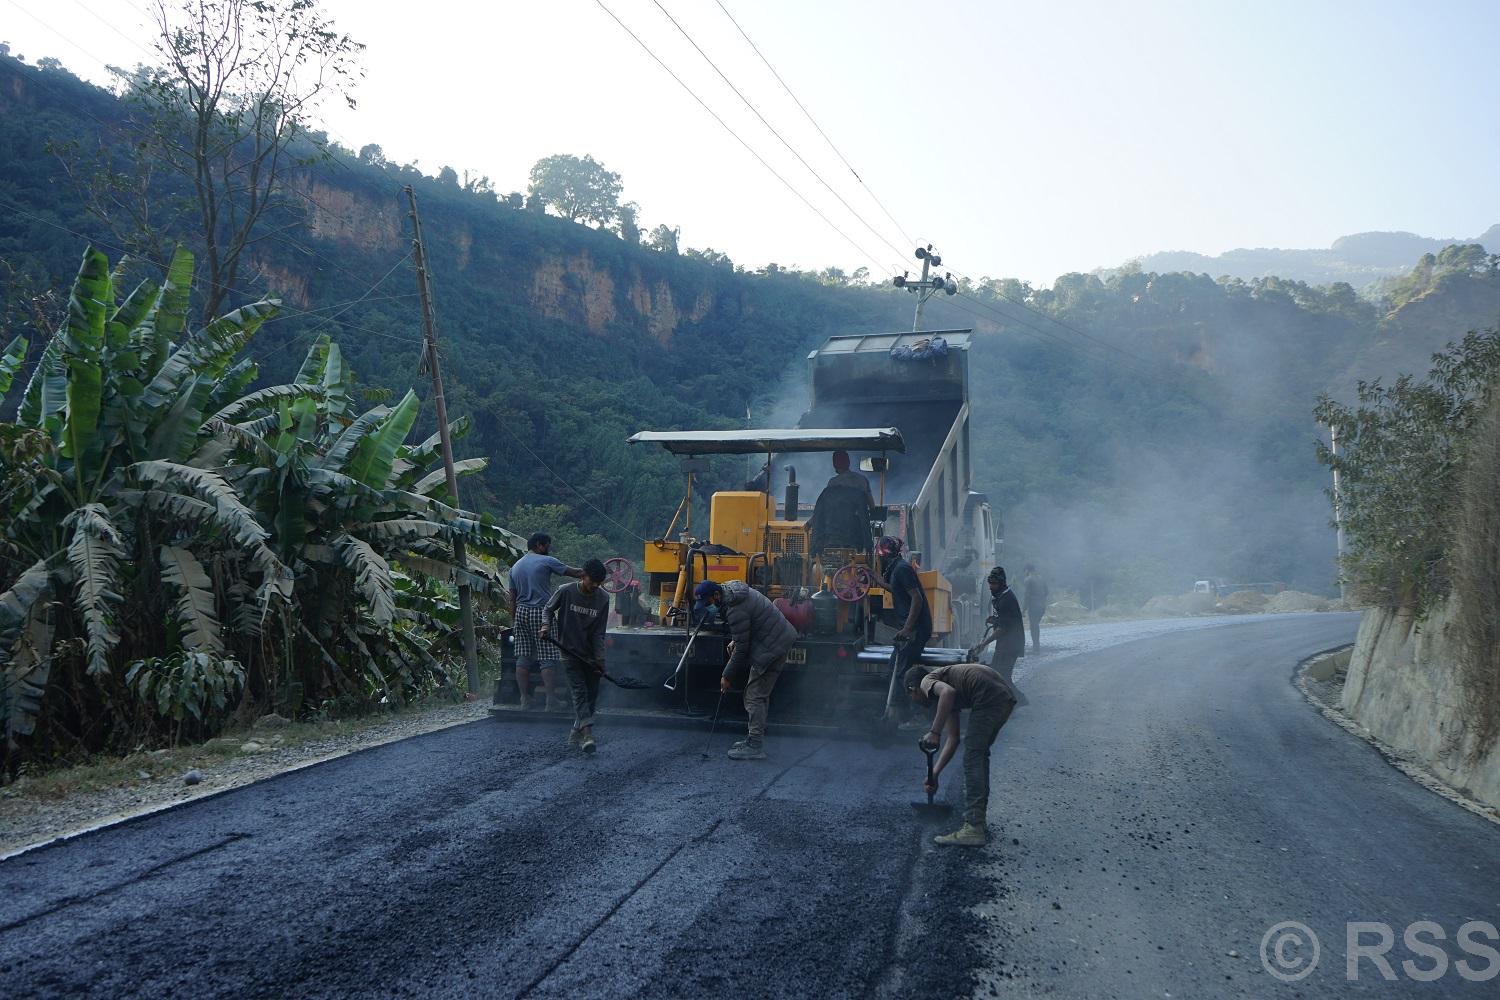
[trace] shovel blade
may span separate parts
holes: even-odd
[[[925,802],[910,802],[911,807],[919,816],[930,817],[938,817],[950,815],[953,809],[952,805],[947,803],[931,803]]]

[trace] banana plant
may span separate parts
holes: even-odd
[[[509,564],[524,551],[519,538],[482,516],[450,506],[437,435],[417,444],[407,444],[419,411],[415,393],[357,412],[355,380],[336,343],[323,336],[312,345],[292,385],[250,396],[205,423],[203,442],[192,460],[217,460],[272,533],[267,544],[295,574],[302,640],[313,648],[300,662],[316,664],[333,679],[357,681],[365,697],[397,701],[433,682],[445,680],[443,657],[435,653],[455,624],[431,613],[432,587],[450,587],[461,580],[487,587],[498,580],[485,563]],[[452,542],[461,536],[472,555],[464,567],[454,563]],[[477,458],[454,463],[460,476],[482,471],[488,460]],[[461,418],[450,425],[450,434],[461,438],[471,425]]]
[[[0,708],[9,746],[33,729],[52,670],[79,645],[60,636],[80,638],[83,672],[106,691],[113,672],[127,655],[159,656],[179,651],[224,657],[223,610],[238,611],[230,597],[215,590],[202,561],[231,547],[252,567],[256,587],[243,598],[261,614],[292,595],[292,573],[266,544],[270,533],[218,472],[185,464],[209,408],[222,408],[255,377],[254,365],[235,359],[247,341],[277,309],[274,300],[252,303],[189,333],[185,329],[193,258],[179,249],[161,285],[144,281],[121,300],[106,255],[91,247],[85,252],[62,325],[47,341],[20,398],[17,423],[0,426],[0,519],[5,524],[0,564]],[[0,364],[0,387],[8,388],[25,348],[12,343]],[[163,595],[175,595],[161,624],[142,614]]]
[[[355,377],[334,341],[318,338],[292,382],[256,388],[260,372],[242,349],[278,308],[274,299],[251,303],[191,331],[187,323],[192,257],[179,250],[160,285],[145,281],[121,298],[106,256],[91,248],[85,253],[62,326],[45,342],[20,396],[17,421],[0,429],[0,714],[11,748],[46,716],[48,691],[63,686],[94,701],[74,711],[112,718],[148,711],[176,725],[211,725],[241,688],[265,702],[292,686],[312,697],[397,702],[445,680],[455,655],[447,596],[459,581],[483,590],[523,551],[519,539],[484,516],[457,508],[448,494],[437,435],[409,445],[420,407],[414,393],[361,410]],[[0,387],[9,388],[26,358],[27,345],[17,340],[0,355]],[[464,538],[472,557],[462,566],[452,558],[456,538]],[[483,470],[484,458],[455,463],[460,476]],[[461,438],[470,424],[460,417],[449,429]]]

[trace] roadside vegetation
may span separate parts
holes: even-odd
[[[1500,515],[1500,362],[1500,329],[1472,333],[1435,356],[1424,380],[1404,375],[1388,386],[1378,381],[1359,384],[1357,403],[1345,405],[1324,397],[1316,417],[1336,430],[1340,448],[1321,447],[1320,460],[1340,475],[1340,491],[1328,495],[1342,514],[1348,542],[1342,569],[1357,598],[1372,605],[1413,610],[1420,617],[1442,601],[1455,601],[1464,654],[1460,664],[1466,721],[1479,736],[1473,753],[1483,754],[1500,736]]]
[[[449,683],[455,655],[453,583],[462,573],[482,591],[498,579],[480,559],[463,568],[453,564],[451,542],[460,536],[493,567],[509,562],[520,550],[509,532],[448,502],[436,436],[409,443],[418,408],[415,393],[368,407],[337,345],[324,336],[314,341],[293,381],[252,390],[260,371],[243,349],[278,307],[273,300],[251,303],[192,330],[187,320],[192,255],[179,249],[162,285],[146,279],[122,295],[106,255],[90,247],[67,299],[66,319],[45,344],[19,399],[16,422],[0,424],[0,668],[5,770],[26,761],[210,737],[230,719],[278,709],[293,717],[334,706],[399,705]],[[0,389],[9,389],[28,345],[18,338],[2,354]],[[459,471],[477,473],[486,460],[467,459]]]

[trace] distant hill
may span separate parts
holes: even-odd
[[[1476,237],[1446,239],[1425,237],[1407,232],[1368,232],[1341,236],[1327,249],[1238,248],[1213,256],[1187,251],[1158,252],[1134,259],[1142,271],[1161,273],[1177,272],[1206,273],[1213,277],[1227,276],[1247,280],[1273,276],[1321,285],[1345,281],[1360,290],[1384,279],[1404,275],[1423,254],[1439,252],[1451,244],[1480,244],[1491,250],[1500,249],[1500,223]]]

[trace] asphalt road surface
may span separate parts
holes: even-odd
[[[1500,924],[1500,828],[1418,787],[1306,705],[1288,682],[1299,659],[1353,638],[1354,616],[1288,616],[1173,632],[1130,626],[1055,631],[1051,655],[1029,658],[1019,676],[1029,698],[996,744],[991,845],[980,852],[935,848],[906,803],[920,797],[922,759],[917,750],[805,738],[774,739],[766,762],[727,761],[725,733],[704,762],[704,733],[599,725],[600,754],[587,759],[562,745],[566,727],[489,720],[391,744],[0,862],[0,979],[8,995],[142,997],[416,996],[937,997],[1499,996],[1500,979],[1472,983],[1459,972],[1497,972],[1454,941],[1465,922]],[[1268,928],[1298,920],[1321,938],[1320,962],[1306,980],[1284,984],[1265,971],[1258,951]],[[1346,979],[1346,921],[1384,922],[1393,928],[1389,982],[1370,959]],[[1445,976],[1418,982],[1438,961],[1406,947],[1402,933],[1419,918],[1445,932]],[[1311,952],[1282,943],[1279,972]],[[941,795],[956,801],[962,778],[956,762]]]

